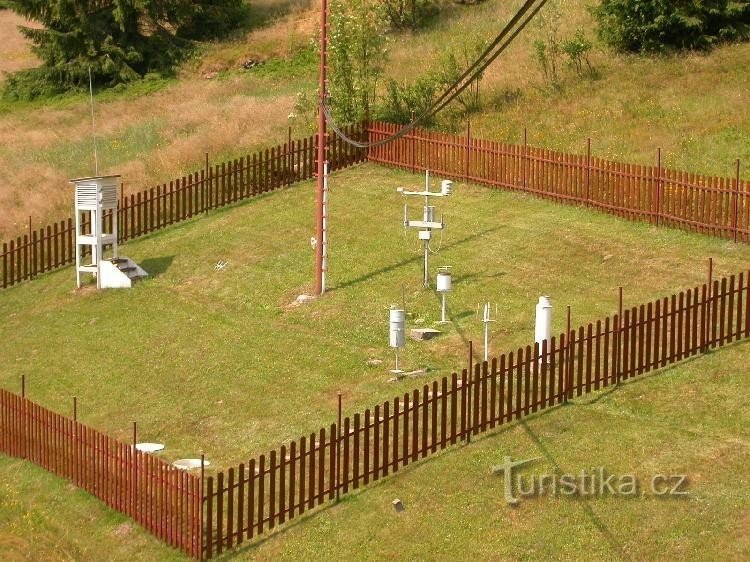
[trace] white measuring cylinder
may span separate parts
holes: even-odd
[[[452,289],[452,276],[450,271],[442,270],[438,272],[436,280],[436,288],[437,292],[444,293],[450,292]]]
[[[448,268],[450,266],[443,266],[439,271],[436,277],[436,288],[437,292],[441,293],[442,300],[441,313],[441,318],[440,323],[446,323],[446,294],[452,290],[452,278],[451,273]]]
[[[552,312],[553,308],[549,296],[541,296],[536,307],[535,338],[535,342],[539,344],[540,350],[543,341],[545,340],[549,341],[552,336]]]
[[[405,346],[405,310],[391,307],[389,321],[390,319],[389,344],[391,348],[400,348]]]

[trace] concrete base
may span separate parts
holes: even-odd
[[[434,338],[442,333],[441,331],[431,328],[414,328],[410,330],[410,337],[415,340],[420,341],[426,341]]]

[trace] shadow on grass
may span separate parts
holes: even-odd
[[[617,559],[621,560],[625,559],[622,545],[597,514],[593,510],[589,503],[585,500],[575,501],[583,510],[586,516],[598,530],[607,542],[611,549],[612,553]],[[555,457],[547,447],[539,436],[530,428],[525,419],[521,419],[518,424],[523,429],[547,461],[553,465],[555,472],[559,475],[570,472],[563,470]]]
[[[421,262],[423,259],[423,255],[419,254],[390,265],[377,269],[359,277],[339,284],[328,290],[330,292],[350,287],[364,282],[381,275],[388,273],[397,269],[415,262]],[[443,246],[443,250],[457,247],[470,242],[492,232],[499,230],[500,226],[484,230],[463,238],[451,244]]]
[[[171,255],[169,256],[165,256],[154,258],[149,258],[144,260],[139,264],[148,274],[150,278],[156,278],[166,271],[170,267],[176,256]]]
[[[554,468],[558,474],[566,473],[542,439],[531,428],[527,422],[540,419],[564,408],[592,405],[612,394],[620,388],[631,385],[664,373],[712,353],[723,348],[716,348],[705,353],[688,358],[672,365],[666,366],[622,382],[619,386],[613,386],[597,391],[598,395],[590,400],[555,404],[535,413],[528,415],[524,419],[507,421],[484,432],[471,436],[471,441],[461,441],[459,436],[456,446],[448,443],[447,448],[406,466],[399,466],[398,472],[417,469],[444,456],[459,454],[465,446],[485,441],[521,427],[544,457]],[[240,557],[244,558],[265,543],[305,522],[310,518],[336,507],[338,503],[333,500],[316,507],[271,532],[241,545],[236,546],[218,558],[224,560],[232,560]],[[609,546],[614,559],[625,560],[623,545],[584,499],[575,503],[580,505],[586,516],[601,534]],[[389,482],[392,478],[385,476],[343,496],[340,502],[346,502],[359,495],[365,493]],[[722,347],[731,347],[744,344],[750,344],[750,340],[739,340]]]

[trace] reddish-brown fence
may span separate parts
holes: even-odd
[[[191,556],[199,558],[202,544],[202,484],[199,478],[177,469],[155,457],[136,450],[133,445],[120,442],[77,421],[45,409],[25,397],[0,389],[0,452],[29,460],[51,472],[68,479],[77,486],[86,490],[113,508],[129,516],[161,540]]]
[[[585,155],[577,155],[524,145],[515,145],[473,138],[468,130],[465,136],[439,133],[418,129],[395,141],[369,150],[369,161],[416,171],[428,169],[442,175],[489,186],[521,191],[563,203],[583,205],[624,218],[680,228],[739,241],[750,241],[750,181],[742,181],[738,162],[734,178],[709,177],[662,167],[660,151],[655,167],[615,162],[592,156],[590,141]],[[399,126],[375,121],[368,126],[369,142],[379,141],[396,132]]]
[[[124,242],[219,207],[315,177],[316,137],[312,137],[296,140],[237,159],[215,165],[152,188],[120,198],[118,206],[119,241]],[[38,229],[33,229],[30,222],[28,233],[2,244],[1,263],[2,275],[0,287],[5,288],[43,273],[75,262],[74,219],[69,219]],[[328,140],[328,156],[331,170],[341,169],[366,159],[366,151],[352,147],[331,133]],[[364,134],[361,126],[350,126],[347,133],[357,138]],[[105,231],[111,228],[111,213],[104,216]],[[83,228],[87,230],[90,226],[84,221]]]
[[[534,344],[475,366],[471,375],[466,371],[431,382],[366,411],[347,417],[276,450],[207,479],[205,498],[204,557],[208,558],[270,530],[311,509],[396,472],[406,466],[458,442],[501,425],[586,394],[750,336],[750,271],[619,312],[611,317],[578,328],[540,345]]]
[[[635,307],[567,332],[541,345],[534,344],[435,381],[364,411],[342,419],[313,433],[203,481],[75,421],[38,406],[24,397],[0,389],[0,452],[28,459],[84,488],[114,508],[130,516],[156,536],[194,558],[210,558],[266,532],[322,504],[374,482],[436,452],[481,433],[545,409],[750,336],[750,270]]]

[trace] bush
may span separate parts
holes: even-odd
[[[249,13],[249,8],[244,0],[204,0],[193,4],[193,10],[187,13],[179,28],[178,33],[181,37],[197,40],[223,38],[239,27],[247,20]]]
[[[750,0],[602,0],[601,4],[592,10],[597,21],[599,37],[606,43],[619,51],[628,52],[663,52],[688,49],[702,50],[710,48],[721,41],[750,39]]]
[[[386,57],[384,28],[387,27],[379,0],[334,0],[331,4],[328,59],[330,70],[328,78],[330,102],[335,118],[343,123],[358,122],[370,118],[374,106],[378,81],[383,71]]]
[[[393,123],[406,124],[429,108],[438,92],[441,83],[438,77],[433,73],[429,73],[420,77],[412,84],[399,84],[393,80],[389,81],[386,94],[378,109],[378,118]],[[419,122],[424,126],[432,124],[433,118]]]
[[[438,12],[438,8],[436,4],[435,0],[383,0],[383,9],[389,22],[394,29],[401,29],[406,28],[415,30],[421,27],[433,16]]]

